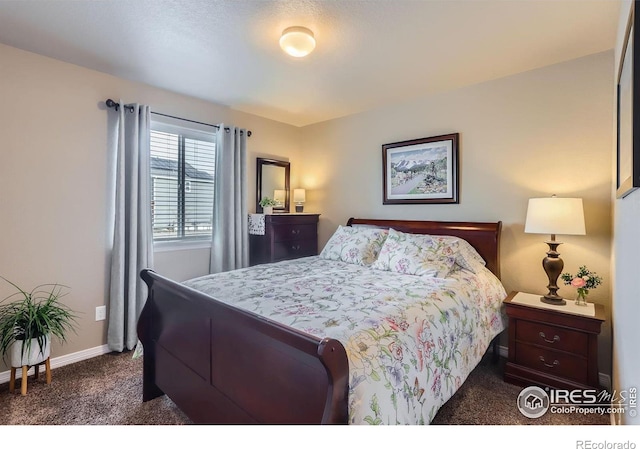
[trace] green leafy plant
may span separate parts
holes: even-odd
[[[261,207],[272,207],[277,205],[278,204],[275,200],[268,197],[265,197],[261,199],[259,203]]]
[[[5,281],[17,289],[16,292],[0,301],[0,352],[4,358],[14,342],[22,341],[21,354],[30,354],[32,339],[37,341],[41,353],[44,349],[47,335],[55,336],[65,343],[67,331],[71,330],[75,332],[76,316],[72,310],[58,301],[66,294],[62,291],[68,287],[58,284],[40,284],[30,291],[26,291],[7,279],[0,276]],[[21,299],[3,303],[17,296]]]

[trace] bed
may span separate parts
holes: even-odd
[[[449,236],[464,239],[482,259],[483,265],[470,270],[456,263],[447,275],[414,275],[373,268],[377,266],[331,258],[327,250],[334,238],[330,240],[321,255],[263,265],[203,277],[179,283],[146,269],[140,274],[149,287],[149,295],[138,322],[138,334],[144,348],[143,373],[143,401],[165,394],[195,423],[340,424],[428,424],[441,406],[455,393],[505,326],[500,305],[506,294],[499,280],[499,249],[501,222],[488,223],[350,219],[344,229],[356,233],[387,231],[373,262],[379,265],[392,236]]]

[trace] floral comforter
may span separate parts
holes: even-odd
[[[493,338],[505,328],[501,305],[506,293],[500,281],[488,270],[479,276],[461,268],[445,279],[406,275],[336,261],[324,260],[316,256],[253,267],[196,278],[183,284],[224,301],[321,338],[328,337],[338,339],[345,347],[349,362],[349,422],[356,424],[428,424],[442,405],[452,396],[479,362]]]

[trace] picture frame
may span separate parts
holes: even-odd
[[[617,112],[616,116],[617,136],[616,167],[616,198],[621,199],[640,187],[640,133],[634,133],[634,129],[640,129],[640,92],[635,89],[636,80],[640,66],[637,61],[640,56],[640,52],[636,52],[638,36],[635,32],[638,19],[635,13],[636,0],[631,5],[617,76]]]
[[[459,188],[458,164],[459,165],[458,133],[449,134],[391,143],[382,145],[383,177],[383,204],[459,204],[458,192]]]

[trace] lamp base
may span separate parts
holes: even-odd
[[[300,205],[296,204],[295,209],[296,213],[302,213],[303,211],[303,205]]]
[[[542,263],[544,270],[548,277],[548,293],[541,297],[540,300],[545,303],[560,306],[566,305],[566,301],[556,293],[559,288],[557,285],[557,280],[564,267],[564,263],[556,249],[562,243],[555,241],[555,236],[552,236],[552,241],[547,241],[549,248],[547,255],[543,260]]]
[[[562,297],[558,296],[545,295],[540,298],[541,302],[545,303],[559,306],[566,305],[566,302]]]

